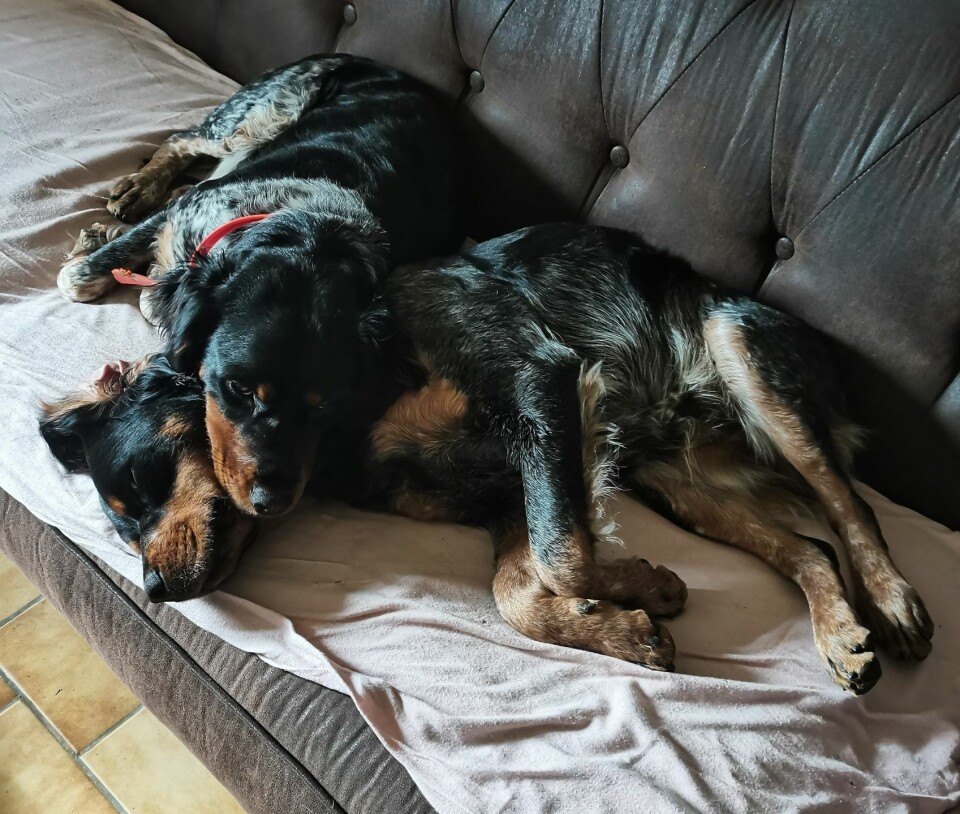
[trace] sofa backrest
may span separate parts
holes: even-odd
[[[350,0],[163,0],[121,0],[221,71],[240,81],[311,52],[343,51],[377,58],[430,82],[455,101],[463,126],[474,187],[470,232],[478,240],[535,222],[576,218],[637,230],[651,242],[688,259],[698,270],[804,319],[836,340],[855,414],[871,431],[869,451],[858,464],[863,478],[891,497],[960,529],[960,6],[953,0],[563,0]]]

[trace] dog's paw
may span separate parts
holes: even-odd
[[[666,628],[652,620],[646,612],[641,610],[625,610],[607,602],[591,600],[581,600],[579,613],[601,616],[602,624],[597,632],[595,640],[587,643],[589,648],[613,657],[638,664],[653,670],[672,672],[674,668],[675,646],[672,637]]]
[[[150,288],[145,288],[141,290],[139,297],[139,306],[141,314],[148,323],[156,327],[160,322],[160,317],[155,305],[155,301]]]
[[[851,613],[846,620],[833,622],[828,633],[817,636],[817,647],[831,671],[835,682],[844,689],[859,695],[867,692],[877,683],[882,673],[881,666],[873,649],[869,630],[858,623]]]
[[[90,302],[99,298],[114,287],[115,283],[111,275],[102,273],[83,255],[69,259],[61,268],[57,278],[57,287],[65,298],[74,302]]]
[[[652,615],[669,617],[678,614],[684,607],[688,594],[686,586],[682,579],[665,566],[654,566],[644,559],[626,558],[601,566],[601,575],[593,593],[630,608],[641,609]]]
[[[167,187],[157,182],[153,176],[142,173],[135,173],[119,180],[110,191],[106,207],[109,212],[121,221],[132,223],[156,209],[163,203]]]
[[[921,661],[931,653],[934,625],[917,591],[898,575],[888,579],[870,591],[858,586],[858,609],[880,645],[895,658]]]

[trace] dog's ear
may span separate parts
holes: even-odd
[[[360,337],[363,342],[374,347],[379,346],[380,342],[387,338],[392,330],[392,325],[389,311],[382,296],[377,296],[371,305],[361,313],[358,325]]]
[[[203,266],[197,269],[181,268],[165,276],[153,293],[161,332],[167,337],[165,354],[174,371],[190,375],[197,374],[209,339],[216,327],[220,312],[216,289],[227,274],[222,262],[206,260]]]
[[[189,375],[198,374],[207,344],[217,324],[219,310],[214,297],[205,293],[197,296],[186,298],[167,329],[167,349],[166,354],[174,371]]]
[[[365,299],[374,296],[389,271],[391,259],[390,248],[384,232],[375,221],[350,221],[333,218],[324,223],[324,228],[317,236],[317,252],[325,261],[337,263],[344,272],[350,274],[361,287]]]
[[[70,473],[88,472],[88,465],[82,439],[84,432],[103,418],[112,401],[97,395],[84,395],[66,399],[58,403],[42,404],[43,415],[40,420],[40,433],[57,459]]]

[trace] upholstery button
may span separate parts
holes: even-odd
[[[793,241],[786,237],[781,237],[776,241],[775,251],[777,258],[781,260],[788,260],[795,254],[795,247]]]
[[[346,25],[353,25],[357,19],[357,12],[355,6],[352,4],[346,4],[343,9],[343,18]]]
[[[610,162],[618,169],[624,169],[629,163],[630,157],[627,148],[621,145],[617,145],[612,148],[610,154]]]
[[[483,78],[479,71],[475,70],[469,74],[469,85],[475,92],[479,93],[484,89],[485,83]]]

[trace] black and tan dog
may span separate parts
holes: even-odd
[[[840,392],[823,340],[803,323],[698,278],[685,264],[651,250],[639,238],[615,230],[561,224],[528,229],[478,246],[461,257],[399,269],[357,311],[381,311],[376,323],[383,350],[367,384],[379,394],[366,405],[351,405],[352,390],[332,381],[322,396],[331,426],[351,426],[375,404],[391,404],[361,438],[347,432],[321,451],[315,472],[317,490],[425,520],[446,519],[490,528],[497,540],[496,601],[507,622],[533,639],[600,652],[658,669],[672,669],[674,645],[669,633],[651,617],[675,615],[686,601],[686,586],[672,571],[635,558],[602,565],[593,558],[593,542],[607,531],[603,504],[612,485],[625,484],[688,529],[754,553],[801,586],[810,606],[816,645],[839,685],[861,694],[881,675],[870,631],[898,658],[925,658],[934,629],[920,599],[893,564],[872,511],[850,486],[849,465],[858,432],[842,415]],[[783,515],[818,501],[848,551],[860,618],[848,602],[834,553],[828,544],[793,533]]]
[[[40,428],[51,450],[68,471],[89,473],[98,491],[103,509],[122,538],[142,557],[145,591],[154,602],[189,599],[214,589],[234,571],[240,555],[255,532],[256,521],[236,510],[215,477],[204,428],[204,394],[199,379],[176,373],[162,356],[145,358],[130,366],[120,363],[107,364],[91,387],[56,403],[45,405]]]
[[[458,258],[396,270],[386,281],[385,296],[395,341],[406,343],[409,362],[401,376],[421,381],[392,405],[371,433],[371,474],[391,509],[414,517],[453,520],[491,527],[497,539],[496,602],[507,622],[534,639],[593,650],[658,669],[671,669],[675,647],[667,631],[650,617],[677,613],[687,597],[684,585],[671,571],[634,559],[603,565],[594,560],[593,542],[602,531],[603,498],[611,483],[625,483],[693,532],[752,551],[801,587],[810,606],[816,646],[839,685],[858,693],[868,690],[881,674],[870,632],[897,657],[923,659],[930,651],[933,626],[919,597],[893,564],[872,509],[852,489],[848,467],[858,432],[843,417],[838,383],[822,338],[793,318],[700,279],[681,261],[658,254],[633,235],[615,230],[560,224],[535,227],[484,243]],[[858,616],[848,602],[831,547],[792,532],[783,511],[812,500],[818,501],[846,549],[852,568]]]
[[[140,309],[166,333],[169,362],[177,372],[200,373],[205,386],[207,427],[217,476],[237,506],[251,515],[276,515],[292,507],[302,492],[316,447],[326,434],[341,438],[348,429],[327,420],[333,414],[344,416],[335,399],[351,404],[352,426],[365,427],[371,417],[358,407],[374,397],[364,391],[379,353],[375,332],[381,309],[370,306],[386,272],[394,264],[454,251],[459,245],[456,141],[451,116],[427,87],[397,71],[367,60],[342,55],[310,58],[265,75],[216,108],[198,128],[172,135],[139,172],[118,182],[107,209],[127,221],[161,207],[176,174],[201,155],[221,159],[211,175],[132,228],[95,226],[84,232],[57,278],[61,293],[75,301],[95,300],[118,282],[144,284]]]

